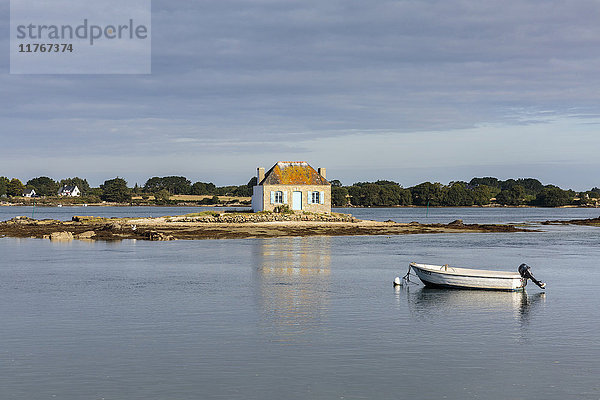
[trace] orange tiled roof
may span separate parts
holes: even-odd
[[[279,184],[290,185],[296,185],[300,184],[309,185],[330,185],[330,183],[324,178],[313,168],[306,162],[291,162],[281,161],[276,164],[266,173],[264,178],[260,185],[275,185]]]

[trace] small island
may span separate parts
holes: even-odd
[[[204,212],[170,217],[148,218],[102,218],[90,216],[74,216],[71,221],[45,220],[38,220],[23,216],[0,222],[0,236],[60,240],[114,240],[133,239],[158,241],[212,239],[229,239],[320,236],[398,235],[406,234],[522,232],[532,231],[511,225],[495,224],[464,224],[460,219],[447,224],[398,223],[393,221],[383,222],[357,219],[348,214],[333,213],[327,214],[310,213],[236,212],[225,212],[206,211]]]

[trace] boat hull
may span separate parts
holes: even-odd
[[[495,290],[510,291],[514,291],[523,290],[528,280],[523,278],[517,273],[498,271],[492,271],[450,267],[411,263],[410,266],[422,282],[429,287],[461,289]]]

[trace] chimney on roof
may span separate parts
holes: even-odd
[[[326,179],[326,168],[318,168],[318,172],[322,177]]]
[[[265,168],[262,167],[258,167],[257,170],[257,185],[259,185],[264,178],[265,176]]]

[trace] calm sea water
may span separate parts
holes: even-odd
[[[35,239],[0,238],[0,399],[439,399],[600,399],[600,268],[600,228],[558,226],[538,233],[413,235],[384,237],[330,237],[158,242],[139,241],[54,243]],[[522,262],[530,264],[535,275],[549,285],[546,294],[530,283],[525,293],[429,290],[417,285],[395,290],[391,283],[394,277],[403,275],[411,261],[513,270]],[[598,216],[598,210],[484,209],[430,209],[426,218],[424,209],[351,210],[357,216],[372,215],[374,219],[408,221],[440,218],[444,223],[459,218],[467,222],[530,221]],[[163,210],[167,216],[181,213]]]

